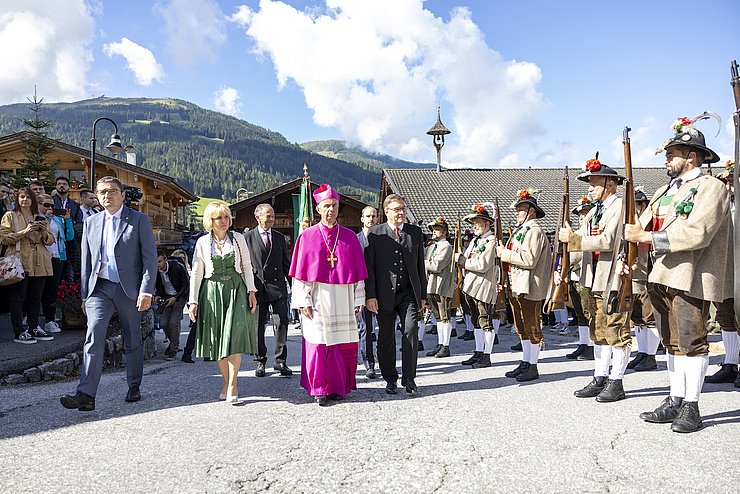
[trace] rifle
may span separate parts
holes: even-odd
[[[635,262],[637,254],[637,244],[633,242],[628,242],[622,239],[623,224],[636,224],[636,210],[634,184],[632,170],[630,138],[629,137],[630,127],[625,127],[623,134],[623,141],[626,179],[624,185],[624,196],[622,206],[623,223],[618,230],[615,240],[615,247],[618,241],[620,246],[618,255],[613,255],[602,308],[604,313],[610,315],[615,313],[630,312],[633,307],[632,278],[631,269]],[[620,263],[627,266],[629,270],[628,274],[616,273],[617,267]],[[619,279],[616,293],[612,291],[617,275]],[[612,253],[617,251],[613,248]]]
[[[731,63],[731,85],[734,97],[736,109],[733,118],[735,132],[734,167],[731,179],[734,187],[734,192],[735,196],[734,201],[735,206],[734,229],[734,265],[735,269],[734,290],[734,309],[736,321],[740,316],[740,274],[737,273],[740,268],[740,218],[737,213],[740,209],[740,195],[738,195],[738,189],[740,189],[740,176],[738,173],[738,164],[740,161],[740,77],[737,63],[734,59]]]
[[[507,268],[501,260],[497,259],[499,270],[499,283],[504,289],[501,293],[497,294],[496,302],[494,306],[494,312],[506,311],[507,303],[511,295],[511,287]],[[498,242],[504,245],[503,229],[502,226],[498,198],[495,198],[495,234]]]
[[[455,287],[453,291],[453,295],[450,304],[450,308],[456,308],[460,307],[461,291],[461,286],[463,278],[462,269],[457,263],[457,259],[462,251],[462,235],[460,215],[458,213],[456,225],[456,232],[453,243],[453,251],[452,262],[450,266],[451,275],[451,279]]]
[[[547,297],[543,305],[543,312],[548,313],[554,310],[566,308],[566,304],[569,294],[569,282],[570,260],[568,244],[559,242],[558,232],[559,228],[564,227],[569,223],[570,202],[569,197],[569,183],[568,166],[566,165],[564,169],[563,184],[563,194],[560,209],[558,222],[553,243],[553,255],[551,267],[549,274],[550,278],[548,284]],[[555,267],[557,262],[558,254],[560,254],[560,263],[559,267],[560,281],[559,285],[555,283]]]

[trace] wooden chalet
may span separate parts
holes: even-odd
[[[179,247],[181,242],[181,231],[185,228],[187,207],[198,198],[171,177],[124,161],[100,154],[96,154],[96,179],[109,175],[117,177],[124,185],[136,187],[141,191],[142,197],[138,202],[131,204],[134,208],[148,215],[153,227],[158,246],[167,247]],[[76,185],[86,183],[90,173],[90,150],[82,148],[59,141],[51,140],[52,149],[48,156],[49,161],[59,160],[60,164],[57,171],[57,176],[67,176],[74,185],[69,197],[79,201],[79,188],[86,188]],[[0,175],[14,175],[20,166],[13,161],[23,159],[24,145],[21,139],[26,131],[0,137]]]

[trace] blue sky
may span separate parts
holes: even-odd
[[[624,125],[632,126],[633,159],[636,166],[661,166],[662,160],[652,152],[670,133],[672,119],[709,110],[719,113],[724,121],[718,138],[716,122],[699,123],[710,144],[725,160],[731,156],[733,100],[729,84],[729,61],[740,56],[740,43],[735,25],[740,17],[740,2],[733,0],[683,1],[603,1],[385,0],[257,1],[172,0],[115,2],[102,0],[3,0],[0,25],[0,104],[23,101],[36,84],[47,101],[68,101],[97,96],[174,97],[232,114],[285,135],[291,142],[337,138],[410,160],[434,161],[434,150],[425,131],[435,122],[437,101],[441,101],[443,122],[451,130],[442,157],[451,166],[575,166],[600,150],[604,162],[621,166],[621,135]]]

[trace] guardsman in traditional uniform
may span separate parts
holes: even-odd
[[[738,373],[738,367],[740,348],[740,336],[738,332],[738,320],[734,312],[734,298],[728,298],[719,304],[715,304],[717,309],[716,320],[720,326],[725,353],[724,360],[719,371],[712,375],[705,378],[706,383],[734,383],[735,388],[740,388],[740,373]],[[728,160],[724,171],[717,174],[717,178],[724,182],[729,193],[731,214],[734,220],[735,211],[734,206],[734,186],[732,182],[734,163]]]
[[[516,210],[517,227],[514,231],[506,246],[499,244],[496,249],[498,257],[505,263],[509,273],[512,296],[510,302],[516,330],[521,339],[523,358],[517,368],[506,373],[507,377],[516,378],[520,383],[539,379],[537,364],[543,340],[540,315],[548,287],[548,274],[551,264],[551,256],[549,240],[537,220],[545,216],[545,212],[537,203],[534,189],[523,189],[518,191],[516,200],[510,206]]]
[[[721,302],[729,298],[733,287],[734,270],[732,228],[728,192],[721,181],[701,172],[701,164],[719,162],[717,154],[706,146],[704,135],[693,126],[694,119],[680,118],[673,123],[674,136],[666,140],[658,150],[665,153],[665,163],[670,183],[656,191],[646,212],[635,225],[626,225],[624,236],[627,241],[651,244],[654,255],[653,267],[649,275],[649,292],[662,342],[666,346],[670,393],[656,410],[639,415],[644,421],[656,423],[671,423],[672,431],[685,433],[700,430],[702,423],[698,405],[699,397],[709,363],[706,321],[710,302]]]
[[[559,240],[568,243],[570,251],[584,251],[581,267],[581,284],[591,288],[591,306],[595,321],[591,338],[595,344],[595,370],[593,379],[588,385],[574,393],[576,397],[596,397],[597,402],[612,402],[625,398],[623,379],[629,360],[631,340],[629,320],[629,313],[615,313],[608,316],[602,309],[603,300],[614,287],[607,287],[615,242],[622,220],[622,199],[617,196],[617,187],[625,180],[615,170],[599,161],[597,157],[587,161],[578,179],[589,184],[588,193],[597,205],[587,214],[581,227],[575,233],[569,226],[559,229]]]
[[[657,370],[656,355],[660,340],[652,308],[647,290],[648,276],[652,263],[650,257],[650,245],[643,244],[638,247],[637,268],[632,274],[633,308],[631,315],[631,320],[633,324],[637,346],[637,354],[628,364],[627,369],[633,369],[638,372]],[[635,191],[635,203],[638,217],[647,209],[649,201],[644,192],[638,187]]]
[[[425,264],[427,275],[427,293],[430,306],[437,324],[438,345],[425,355],[441,358],[451,356],[449,347],[452,328],[450,320],[450,304],[453,294],[453,287],[451,269],[453,249],[447,238],[449,230],[449,226],[443,217],[438,217],[426,225],[432,231],[432,244],[428,247],[425,258]]]
[[[496,300],[497,292],[496,247],[495,236],[490,228],[496,218],[490,214],[495,208],[491,203],[475,204],[470,214],[465,217],[465,221],[472,224],[475,236],[464,253],[460,253],[455,262],[465,270],[465,274],[461,291],[471,312],[472,321],[474,325],[475,351],[470,358],[462,362],[462,365],[471,365],[475,368],[491,367],[490,355],[492,351],[495,337],[493,322],[494,312],[493,307]]]
[[[569,359],[586,360],[594,360],[594,344],[590,337],[590,329],[594,323],[593,313],[591,312],[590,289],[580,284],[581,265],[583,253],[579,251],[570,251],[571,277],[569,289],[569,294],[575,310],[578,324],[579,343],[575,351],[565,356]],[[580,228],[586,215],[596,204],[585,194],[579,201],[577,206],[572,210],[572,214],[578,216]]]

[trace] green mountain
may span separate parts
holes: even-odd
[[[368,152],[356,147],[348,147],[344,141],[340,140],[321,140],[305,142],[300,145],[305,150],[331,158],[333,158],[356,164],[365,169],[379,172],[384,168],[429,168],[437,165],[428,163],[416,163],[398,159],[388,155]],[[430,143],[430,153],[433,154],[433,149]]]
[[[201,108],[191,103],[178,99],[114,98],[102,97],[73,103],[43,103],[41,118],[54,123],[49,130],[50,137],[84,148],[89,148],[93,121],[102,116],[116,121],[124,146],[131,145],[136,148],[138,165],[173,177],[199,196],[220,197],[228,201],[234,200],[238,188],[243,187],[255,194],[303,176],[303,164],[307,163],[312,181],[330,183],[343,193],[359,195],[364,202],[375,203],[380,182],[380,167],[356,163],[309,151],[294,143],[290,143],[280,134],[228,115]],[[0,105],[0,136],[24,130],[20,119],[30,117],[29,104]],[[113,131],[112,125],[104,121],[97,124],[98,153],[108,153],[104,147]]]

